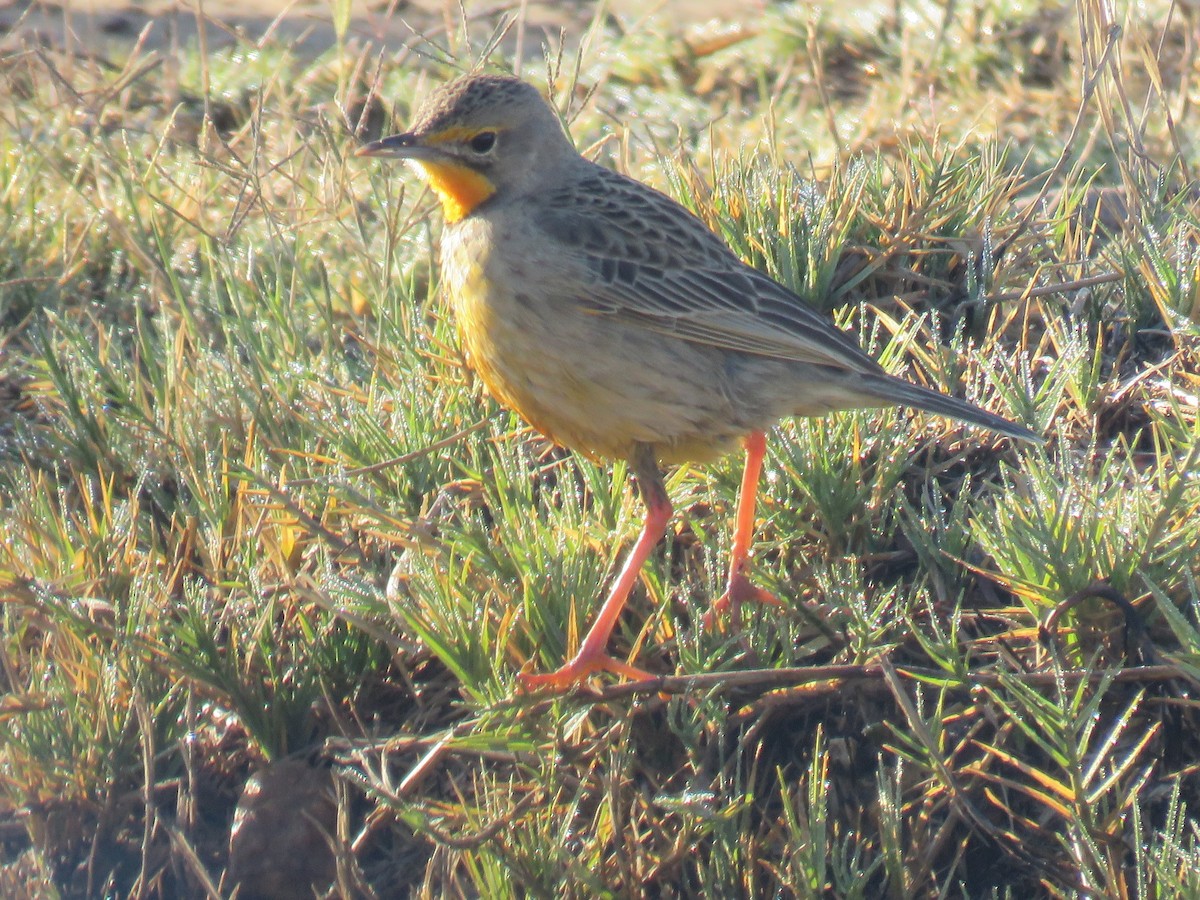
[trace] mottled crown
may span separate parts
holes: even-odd
[[[435,133],[453,125],[472,120],[483,109],[502,115],[505,107],[526,106],[531,103],[545,105],[538,91],[532,86],[512,76],[488,74],[470,74],[459,78],[442,86],[429,96],[419,108],[411,128],[414,133]]]

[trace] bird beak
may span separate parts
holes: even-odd
[[[355,151],[355,155],[361,157],[393,158],[398,159],[418,159],[427,158],[433,155],[432,149],[422,143],[419,135],[412,133],[401,133],[365,144]]]

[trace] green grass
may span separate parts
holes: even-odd
[[[516,673],[558,665],[577,645],[638,526],[643,511],[623,464],[596,464],[557,450],[488,398],[466,369],[437,291],[438,214],[408,173],[352,158],[351,149],[483,51],[495,19],[382,63],[345,40],[314,60],[275,42],[180,58],[165,75],[150,56],[7,52],[0,61],[0,892],[6,896],[230,896],[229,843],[237,794],[253,770],[293,757],[333,771],[339,814],[305,850],[276,841],[279,861],[334,854],[334,896],[1192,897],[1200,890],[1195,689],[1200,680],[1200,289],[1189,24],[1164,2],[1136,7],[1111,31],[1097,3],[1059,14],[991,0],[969,8],[883,4],[868,17],[779,6],[734,34],[696,36],[676,22],[584,22],[552,61],[554,96],[579,148],[672,193],[745,257],[853,330],[889,370],[970,399],[1046,434],[1045,447],[1024,447],[926,414],[888,409],[784,423],[770,436],[755,548],[755,579],[787,602],[711,634],[698,621],[724,581],[740,460],[668,473],[676,517],[636,589],[611,647],[665,678],[652,686],[606,682],[560,699],[521,695]],[[544,87],[547,69],[525,60],[524,73]]]

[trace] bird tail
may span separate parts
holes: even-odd
[[[888,404],[903,405],[942,415],[971,424],[1020,440],[1041,444],[1045,442],[1041,436],[1018,424],[965,401],[892,376],[867,376],[862,387]]]

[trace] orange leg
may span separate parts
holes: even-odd
[[[705,628],[711,628],[719,617],[730,611],[736,616],[741,603],[752,600],[777,606],[781,602],[768,592],[754,585],[746,574],[754,533],[756,498],[766,447],[765,432],[752,432],[744,441],[746,453],[744,472],[739,495],[733,544],[727,586],[724,594],[713,603],[703,620]]]
[[[673,510],[650,447],[641,447],[631,462],[647,508],[646,519],[639,538],[627,557],[619,575],[591,628],[574,658],[554,672],[543,674],[522,674],[518,680],[525,690],[543,689],[564,690],[579,684],[595,672],[608,671],[636,680],[656,677],[606,653],[607,643],[643,566],[665,531]]]

